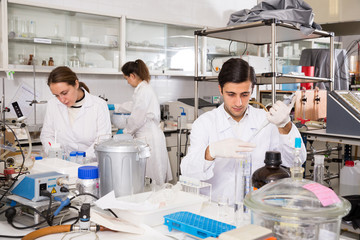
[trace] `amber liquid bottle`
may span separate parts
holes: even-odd
[[[276,151],[267,151],[265,155],[265,161],[264,159],[265,166],[256,170],[253,174],[252,179],[252,185],[254,189],[255,190],[260,188],[266,184],[283,178],[289,178],[290,176],[290,171],[285,168],[281,166],[280,166],[282,162],[281,159],[281,153]]]

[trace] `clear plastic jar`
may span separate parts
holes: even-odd
[[[99,174],[98,167],[96,166],[83,166],[78,168],[78,178],[76,182],[76,188],[79,192],[79,194],[89,193],[97,197],[99,197]],[[78,197],[80,204],[84,203],[88,203],[92,204],[93,202],[97,200],[97,199],[89,195],[86,195]]]

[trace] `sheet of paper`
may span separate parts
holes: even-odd
[[[135,211],[147,211],[154,210],[159,208],[159,204],[152,204],[148,201],[138,202],[128,202],[117,200],[115,197],[114,191],[112,191],[106,195],[95,202],[95,203],[99,208],[104,209],[117,209]]]
[[[32,112],[34,107],[29,105],[33,99],[34,101],[34,89],[25,83],[21,83],[10,103],[6,104],[9,106],[6,106],[10,109],[9,116],[9,117],[13,118],[17,117],[13,108],[12,103],[14,102],[18,102],[20,108],[24,116],[29,117]],[[40,98],[39,92],[36,92],[36,98],[39,102],[39,96]]]
[[[120,218],[115,218],[114,216],[110,216],[103,213],[97,212],[99,211],[92,210],[91,213],[91,221],[95,222],[95,223],[115,231],[131,233],[138,234],[144,234],[145,230],[139,226],[135,225]]]

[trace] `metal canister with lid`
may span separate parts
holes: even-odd
[[[100,186],[100,196],[103,196],[112,191],[115,193],[115,197],[119,197],[143,192],[144,188],[146,164],[147,159],[150,155],[150,150],[148,145],[140,140],[134,139],[131,135],[123,134],[116,134],[113,139],[110,139],[95,146],[95,150],[99,166]]]

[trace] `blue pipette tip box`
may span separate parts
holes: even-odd
[[[195,214],[185,211],[180,211],[164,216],[165,221],[164,224],[168,226],[169,231],[172,231],[173,228],[178,230],[192,235],[203,239],[209,237],[218,237],[221,233],[229,231],[236,228],[235,226],[221,222],[208,218]]]

